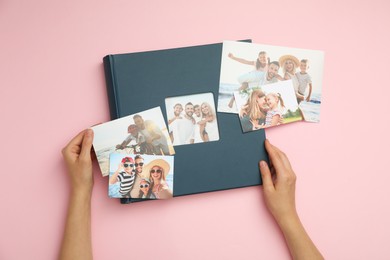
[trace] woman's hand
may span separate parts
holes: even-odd
[[[296,176],[287,157],[283,152],[266,140],[265,143],[265,147],[268,153],[270,161],[270,165],[269,167],[265,161],[260,161],[260,169],[262,176],[265,202],[267,207],[278,223],[284,218],[288,218],[297,214],[296,212],[295,199],[295,190]]]
[[[268,153],[270,161],[270,168],[265,161],[260,161],[260,169],[263,181],[264,198],[267,207],[277,222],[283,233],[290,251],[292,259],[311,260],[324,259],[319,251],[311,240],[304,228],[300,220],[296,210],[295,197],[295,192],[296,176],[286,155],[276,147],[271,144],[266,139],[265,143],[265,147]]]
[[[65,148],[63,148],[62,152],[68,171],[70,178],[73,191],[79,191],[86,192],[91,194],[93,186],[92,161],[92,145],[94,133],[91,129],[86,129],[78,134],[78,135],[71,140]]]

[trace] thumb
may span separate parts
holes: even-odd
[[[93,140],[94,133],[92,129],[87,129],[84,134],[80,155],[81,158],[86,159],[90,159],[91,152]]]
[[[270,170],[267,163],[264,161],[260,161],[259,163],[261,175],[262,176],[263,188],[264,189],[270,191],[275,189],[272,179]]]

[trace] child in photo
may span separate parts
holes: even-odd
[[[255,87],[260,84],[260,82],[264,76],[264,73],[266,73],[268,69],[268,64],[270,63],[270,59],[265,51],[260,51],[256,60],[252,61],[241,58],[235,56],[231,53],[228,54],[228,57],[234,60],[243,64],[253,66],[254,70],[245,74],[240,76],[238,80],[241,85],[239,89],[237,90],[241,91],[246,89],[249,87],[249,83],[257,83]],[[234,95],[230,100],[228,104],[229,107],[232,108],[234,103]]]
[[[135,173],[134,162],[133,158],[129,157],[124,157],[121,161],[117,169],[114,174],[110,177],[109,182],[110,185],[114,184],[118,182],[120,183],[119,194],[124,198],[130,198],[130,193],[133,187],[134,182],[135,178]]]
[[[295,74],[297,78],[298,82],[298,86],[295,90],[298,104],[303,100],[310,101],[312,90],[312,81],[311,76],[306,72],[309,68],[308,63],[309,63],[307,59],[302,59],[300,63],[300,71]],[[305,93],[307,89],[308,85],[309,87],[309,92],[306,98],[305,97]]]
[[[143,178],[140,182],[139,186],[140,190],[138,198],[144,198],[155,199],[154,195],[152,193],[150,180],[147,178]]]
[[[265,127],[275,126],[280,124],[283,118],[283,111],[285,107],[284,104],[283,100],[280,94],[278,93],[270,93],[266,95],[266,99],[269,109],[266,114]]]

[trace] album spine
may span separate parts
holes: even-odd
[[[108,55],[103,58],[104,69],[106,82],[106,86],[108,98],[109,105],[110,115],[111,120],[117,119],[119,117],[119,113],[117,103],[116,82],[115,76],[114,57],[113,55]]]

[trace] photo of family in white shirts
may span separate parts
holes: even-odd
[[[167,112],[169,135],[174,146],[215,141],[219,140],[219,133],[217,120],[217,116],[214,103],[214,98],[212,93],[206,93],[202,94],[197,94],[193,95],[167,98],[165,100]]]

